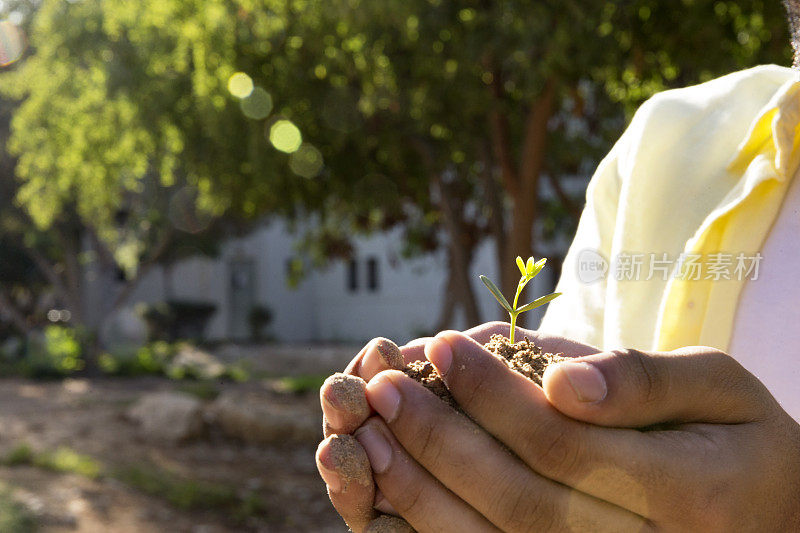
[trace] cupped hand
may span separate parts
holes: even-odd
[[[361,474],[370,466],[357,463],[366,461],[366,455],[355,452],[345,455],[340,451],[344,448],[355,448],[348,439],[339,439],[334,436],[351,434],[362,425],[373,412],[367,404],[365,396],[360,397],[354,396],[353,390],[359,387],[365,388],[366,382],[382,371],[400,367],[387,353],[382,339],[372,339],[350,363],[342,374],[331,376],[322,387],[320,393],[323,412],[323,425],[326,438],[320,445],[317,452],[317,466],[327,486],[332,503],[351,529],[357,532],[363,531],[376,515],[376,509],[385,513],[398,514],[371,482],[367,484]],[[559,337],[541,335],[533,331],[516,328],[518,338],[525,336],[551,351],[579,355],[598,352],[594,348]],[[492,335],[497,333],[508,335],[509,327],[507,323],[491,322],[466,331],[463,334],[481,344],[487,342]],[[419,338],[400,348],[404,363],[425,359],[424,346],[433,338]]]
[[[355,433],[371,462],[373,474],[384,499],[418,530],[517,531],[544,530],[604,531],[652,530],[755,531],[800,530],[800,427],[783,411],[760,382],[726,354],[699,346],[666,353],[646,353],[630,350],[585,355],[547,369],[542,389],[513,371],[473,339],[457,332],[444,332],[426,344],[426,353],[469,418],[456,412],[402,373],[387,370],[373,377],[367,386],[367,398],[379,415],[371,418]]]

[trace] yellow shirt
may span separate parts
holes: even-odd
[[[727,351],[739,296],[748,278],[757,275],[761,247],[800,162],[800,72],[771,64],[732,74],[696,86],[663,92],[650,99],[638,110],[627,130],[598,168],[587,189],[586,204],[573,242],[565,259],[557,290],[564,295],[550,303],[541,325],[541,330],[573,338],[603,348],[629,347],[647,350],[667,350],[688,345],[706,345]]]

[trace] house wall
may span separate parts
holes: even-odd
[[[234,339],[238,330],[232,305],[232,269],[235,264],[251,264],[254,276],[244,293],[255,305],[267,306],[274,314],[268,330],[271,337],[280,342],[362,342],[376,336],[385,336],[402,343],[434,329],[441,309],[441,301],[446,281],[446,260],[443,252],[408,260],[401,258],[402,236],[399,230],[354,239],[354,259],[358,265],[357,288],[351,289],[348,282],[348,261],[335,261],[325,270],[313,272],[293,290],[286,284],[287,262],[294,254],[292,249],[299,234],[292,233],[282,221],[275,221],[261,227],[244,237],[231,239],[222,246],[220,257],[214,258],[191,258],[176,264],[169,275],[160,267],[155,268],[145,277],[129,300],[132,306],[139,302],[154,303],[166,300],[167,290],[171,286],[171,299],[210,302],[218,307],[207,327],[206,338],[210,340]],[[499,306],[477,277],[481,273],[498,282],[496,258],[493,242],[488,238],[476,251],[471,268],[471,277],[483,321],[505,319]],[[526,289],[525,302],[533,296],[550,292],[555,284],[554,268],[544,270]],[[94,281],[87,283],[87,291],[95,301],[116,290],[108,277],[94,276]],[[367,261],[372,258],[377,262],[379,283],[375,291],[367,287]],[[563,255],[568,245],[567,238],[539,249],[548,257]],[[539,308],[527,315],[527,327],[537,327],[544,310]],[[574,180],[565,184],[568,191],[585,187],[585,180]],[[464,316],[457,315],[453,328],[464,329]]]

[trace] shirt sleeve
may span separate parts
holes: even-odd
[[[561,276],[555,290],[563,294],[549,304],[539,329],[547,333],[562,336],[598,347],[603,347],[604,317],[606,306],[611,304],[607,299],[608,276],[610,276],[612,243],[618,214],[621,182],[619,167],[619,157],[624,147],[625,134],[601,162],[587,187],[585,204],[574,239],[563,262]]]

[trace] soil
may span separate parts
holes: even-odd
[[[342,493],[347,492],[350,482],[356,482],[363,486],[369,486],[372,482],[372,472],[369,466],[369,460],[364,449],[352,435],[337,435],[329,436],[329,449],[337,470],[341,475],[343,484]]]
[[[551,364],[567,360],[563,355],[544,352],[541,347],[534,344],[526,336],[523,340],[512,344],[509,339],[499,334],[494,334],[484,346],[487,350],[502,360],[512,369],[526,377],[538,385],[542,386],[542,377],[546,368]],[[429,361],[419,361],[409,364],[404,370],[405,374],[419,382],[447,403],[460,411],[458,404],[452,396],[434,366]]]
[[[414,533],[414,530],[404,519],[388,515],[381,515],[369,523],[364,533]]]
[[[325,389],[333,391],[329,396],[323,398],[324,401],[330,402],[333,397],[338,404],[337,407],[352,414],[354,418],[366,419],[369,415],[371,411],[368,403],[366,399],[366,382],[362,379],[358,377],[341,373],[336,373],[326,379],[321,391]]]
[[[94,480],[75,474],[54,472],[34,466],[0,466],[0,493],[23,506],[25,513],[33,515],[38,531],[45,533],[162,533],[278,533],[304,531],[332,533],[346,531],[344,524],[328,501],[324,484],[319,478],[314,461],[314,454],[319,439],[303,442],[255,446],[216,433],[178,446],[152,442],[141,439],[138,427],[123,415],[142,394],[178,389],[184,384],[163,378],[144,377],[124,379],[107,378],[54,381],[37,381],[7,378],[0,379],[0,458],[4,456],[24,442],[36,451],[53,450],[65,446],[100,461],[110,470],[132,466],[168,472],[183,479],[229,486],[255,494],[264,502],[265,509],[241,521],[229,510],[213,508],[185,510],[160,497],[150,495],[106,475]],[[321,414],[317,393],[275,394],[275,402],[303,408],[309,417],[319,421]],[[268,387],[268,382],[218,383],[220,391]],[[16,533],[13,529],[4,528],[0,519],[1,533]]]

